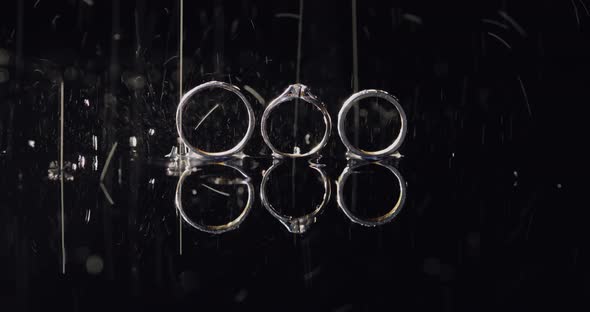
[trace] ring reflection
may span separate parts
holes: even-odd
[[[197,230],[213,234],[219,234],[236,229],[245,219],[252,207],[255,197],[254,187],[249,176],[239,168],[228,164],[218,163],[212,163],[196,167],[192,167],[185,170],[180,177],[176,188],[175,201],[176,208],[185,222]],[[220,207],[228,207],[228,212],[220,216]],[[184,208],[187,203],[196,209],[191,209],[192,214]],[[237,214],[232,212],[236,206],[244,208]],[[205,219],[215,219],[215,224],[206,224]],[[248,196],[244,204],[244,195]],[[188,191],[183,192],[183,188]]]
[[[344,169],[336,183],[337,187],[337,201],[340,208],[351,221],[364,226],[372,227],[384,224],[392,221],[401,210],[404,204],[406,196],[406,184],[401,174],[394,166],[379,162],[362,162],[360,163],[350,164]],[[385,175],[390,175],[393,174],[395,183],[397,187],[384,183],[386,180]],[[346,204],[345,195],[351,195],[352,199],[352,209]],[[368,208],[372,208],[381,212],[363,212],[357,207]],[[351,182],[353,190],[348,190],[347,180],[352,177],[355,181]],[[379,209],[375,206],[383,206],[388,207],[385,209]],[[367,197],[363,200],[359,200],[359,196]],[[389,208],[392,202],[394,203],[392,208]]]
[[[260,188],[260,195],[262,203],[269,212],[286,227],[289,232],[301,234],[305,232],[317,221],[316,217],[322,212],[329,200],[331,195],[331,184],[327,175],[320,165],[305,161],[290,160],[286,162],[282,160],[275,159],[271,167],[264,172]],[[315,181],[306,181],[315,175],[319,175],[319,179],[324,189],[324,193],[321,197],[321,202],[315,206],[313,210],[301,211],[298,214],[285,212],[285,206],[290,205],[294,207],[298,206],[297,201],[299,202],[308,200],[313,202],[314,198],[313,194],[308,193],[310,183]],[[284,177],[287,176],[291,178],[291,189],[278,187],[278,192],[268,193],[269,184],[273,184],[278,182],[280,176]],[[282,201],[287,201],[278,206],[271,204],[271,195],[277,196],[273,200]],[[311,168],[314,175],[303,172],[307,168]],[[286,175],[284,171],[291,169],[291,173]],[[297,187],[303,187],[307,190],[296,190]],[[285,196],[290,192],[292,196]],[[277,191],[276,184],[273,190]],[[305,204],[299,207],[307,207]],[[305,193],[305,197],[300,195]]]

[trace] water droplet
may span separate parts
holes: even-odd
[[[86,161],[84,156],[80,155],[78,155],[78,166],[82,169],[86,168],[85,167],[85,165]]]
[[[103,269],[104,265],[103,261],[101,257],[97,255],[92,255],[87,258],[86,263],[86,269],[89,274],[96,275],[101,273]]]

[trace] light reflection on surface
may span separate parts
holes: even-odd
[[[194,228],[201,231],[213,234],[218,234],[233,230],[237,228],[244,221],[251,209],[255,198],[254,187],[249,176],[240,169],[232,165],[219,163],[200,166],[202,167],[192,167],[185,170],[180,177],[177,186],[175,196],[175,206],[185,222]],[[205,167],[216,167],[218,166],[228,168],[237,171],[241,177],[232,179],[224,176],[218,176],[210,181],[215,185],[242,185],[246,186],[248,198],[242,211],[236,218],[226,223],[218,225],[207,225],[196,222],[187,214],[183,205],[182,194],[182,189],[183,185],[187,179],[198,178],[203,171]],[[206,184],[200,184],[211,191],[230,198],[230,194],[219,190]],[[193,190],[193,195],[198,196],[196,190]],[[200,209],[204,207],[197,207]]]
[[[392,165],[381,162],[362,162],[358,163],[349,163],[343,171],[336,182],[337,188],[337,201],[340,208],[351,221],[358,224],[369,227],[373,227],[391,222],[403,208],[406,197],[406,183],[400,172]],[[367,217],[369,218],[360,217],[351,211],[347,205],[344,198],[344,187],[347,181],[350,176],[359,173],[359,169],[368,166],[378,166],[386,169],[393,174],[399,186],[399,196],[391,209],[383,215],[376,217]]]
[[[287,215],[279,212],[270,202],[267,192],[267,185],[270,179],[271,173],[278,167],[284,164],[285,162],[281,160],[275,160],[270,168],[264,172],[262,181],[260,187],[260,195],[262,203],[269,212],[286,227],[289,232],[294,233],[301,234],[305,232],[317,221],[317,217],[325,207],[329,201],[331,194],[331,184],[327,175],[320,165],[308,162],[308,167],[318,173],[319,173],[324,189],[324,193],[320,204],[316,205],[315,209],[309,213],[298,217]]]

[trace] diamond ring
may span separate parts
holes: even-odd
[[[331,133],[331,119],[325,105],[314,95],[310,92],[307,86],[300,84],[295,84],[289,86],[285,91],[268,105],[264,111],[261,121],[261,132],[263,139],[266,144],[272,151],[274,157],[283,157],[296,158],[309,156],[318,153],[327,143]],[[268,131],[269,123],[269,117],[273,110],[277,108],[281,103],[298,99],[311,104],[322,114],[325,128],[322,140],[308,152],[302,153],[297,152],[289,153],[278,150],[270,140]]]

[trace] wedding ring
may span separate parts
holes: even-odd
[[[204,225],[193,221],[186,213],[182,204],[182,187],[185,180],[190,175],[199,171],[198,168],[189,168],[183,172],[179,179],[176,190],[175,199],[175,205],[183,220],[191,226],[201,231],[213,234],[220,234],[235,229],[243,222],[250,211],[255,200],[255,190],[250,178],[247,174],[237,167],[223,163],[215,163],[214,165],[224,166],[236,170],[244,179],[236,179],[231,183],[245,185],[247,189],[248,198],[244,208],[238,216],[233,220],[221,225]]]
[[[327,143],[331,132],[331,119],[325,105],[314,95],[310,92],[307,86],[300,84],[295,84],[289,86],[284,92],[270,103],[266,108],[263,113],[261,121],[261,132],[263,139],[266,144],[272,151],[274,157],[288,157],[293,158],[304,157],[318,153]],[[325,129],[323,137],[319,144],[318,144],[309,151],[302,154],[298,152],[290,153],[279,151],[272,143],[269,137],[268,130],[269,123],[268,120],[272,111],[278,107],[281,103],[298,99],[311,104],[322,113],[325,125]]]
[[[377,159],[389,156],[395,153],[402,144],[405,138],[407,130],[407,117],[402,107],[396,98],[385,91],[370,89],[358,92],[350,96],[344,103],[339,112],[337,128],[341,140],[348,150],[351,153],[363,159]],[[376,97],[384,99],[392,104],[399,113],[401,124],[401,128],[399,133],[395,140],[387,147],[381,150],[373,151],[367,151],[356,147],[351,144],[345,132],[345,123],[347,114],[354,103],[361,100],[370,97]]]
[[[251,137],[253,133],[255,125],[255,117],[254,112],[247,98],[243,95],[238,87],[224,82],[214,81],[209,81],[211,82],[204,83],[188,91],[181,99],[176,112],[176,125],[178,134],[184,144],[193,152],[200,156],[207,158],[218,158],[230,156],[240,152],[243,150],[247,142]],[[187,141],[182,128],[183,111],[190,98],[201,91],[214,88],[220,88],[231,92],[237,95],[244,104],[247,110],[248,116],[248,127],[246,133],[239,143],[230,149],[225,151],[217,152],[210,152],[204,151],[194,146]]]
[[[338,205],[348,218],[353,222],[364,226],[371,227],[378,226],[392,221],[401,210],[405,202],[406,194],[406,184],[404,179],[399,171],[391,165],[385,164],[378,162],[371,162],[369,163],[364,162],[349,166],[344,169],[336,183],[337,187],[337,201]],[[355,170],[366,165],[376,165],[381,166],[387,169],[392,173],[399,184],[399,190],[400,194],[392,209],[383,215],[378,217],[365,219],[360,218],[353,214],[348,208],[344,200],[344,186],[349,176],[355,172]]]
[[[331,195],[331,184],[327,175],[319,165],[311,164],[308,166],[319,173],[324,188],[324,192],[321,203],[317,205],[315,210],[301,217],[296,217],[280,214],[269,201],[267,194],[267,186],[271,172],[283,162],[282,160],[275,160],[270,168],[265,171],[260,188],[260,194],[261,200],[266,209],[287,228],[288,231],[292,233],[296,233],[300,234],[306,232],[309,228],[312,225],[316,222],[316,218],[321,212],[328,202]]]

